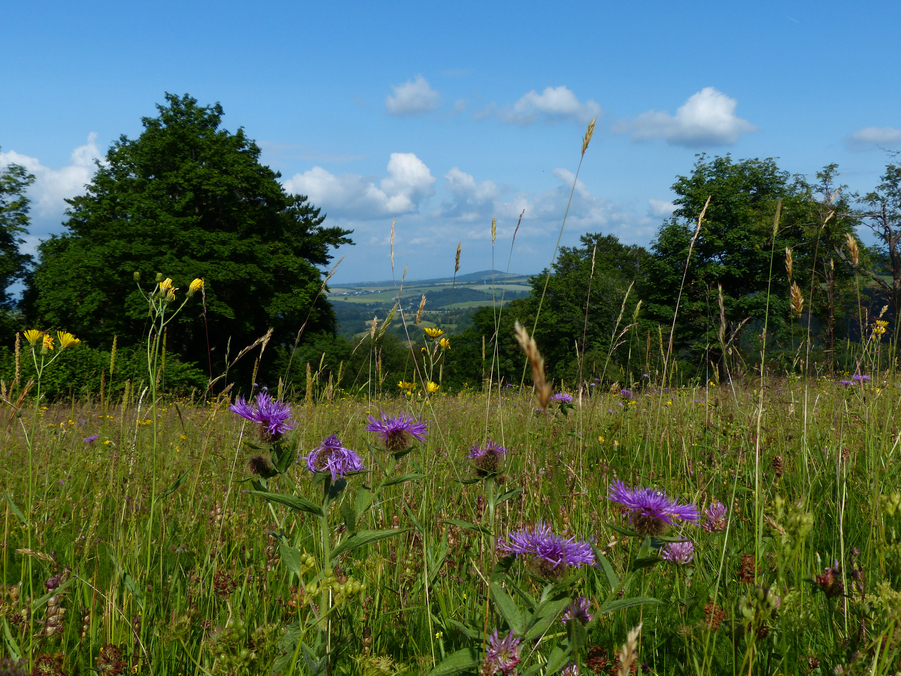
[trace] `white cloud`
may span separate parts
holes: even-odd
[[[863,151],[876,149],[897,148],[901,143],[901,130],[891,127],[865,127],[851,134],[846,140],[849,149],[856,151]]]
[[[97,134],[93,132],[88,135],[87,143],[74,149],[71,155],[69,164],[61,168],[52,168],[42,165],[38,159],[13,151],[0,153],[0,167],[15,164],[21,165],[35,176],[35,181],[29,192],[32,203],[32,214],[46,219],[53,218],[62,219],[67,205],[64,200],[84,193],[85,185],[91,181],[96,170],[95,161],[103,157],[96,143]]]
[[[400,85],[392,86],[394,96],[389,95],[385,100],[385,104],[392,115],[404,115],[425,113],[438,107],[441,96],[439,92],[433,90],[422,75],[418,75],[415,79]]]
[[[674,202],[655,199],[648,199],[648,216],[654,218],[669,218],[674,212],[676,207]]]
[[[635,120],[616,124],[613,130],[620,133],[630,133],[634,141],[658,138],[664,138],[670,144],[690,147],[728,145],[735,144],[741,134],[756,131],[757,127],[749,122],[736,116],[737,101],[729,97],[712,87],[707,87],[689,98],[676,112],[675,117],[664,111],[648,111],[639,115]]]
[[[601,108],[594,100],[590,99],[584,103],[580,102],[573,92],[565,86],[548,87],[540,94],[533,90],[521,97],[512,107],[498,111],[498,115],[503,122],[513,124],[533,124],[543,117],[546,120],[573,119],[577,121],[586,123],[601,114]]]
[[[426,165],[414,153],[392,153],[387,166],[388,175],[380,180],[378,186],[372,178],[353,174],[335,175],[318,166],[302,174],[297,174],[284,182],[285,189],[292,193],[306,195],[312,203],[330,215],[366,219],[412,213],[417,213],[421,201],[434,194],[435,179]]]

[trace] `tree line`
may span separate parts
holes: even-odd
[[[676,178],[674,209],[648,248],[623,244],[610,235],[584,233],[578,246],[562,248],[552,266],[531,279],[532,293],[501,308],[479,308],[468,328],[455,334],[437,366],[420,347],[421,332],[411,324],[412,347],[382,326],[363,339],[338,336],[335,312],[325,297],[328,269],[336,247],[352,243],[350,230],[324,225],[326,216],[304,196],[287,194],[273,170],[260,163],[260,148],[239,128],[234,134],[222,128],[222,106],[200,106],[193,97],[168,94],[156,117],[144,118],[141,136],[114,141],[84,194],[69,200],[63,232],[40,243],[36,260],[19,249],[29,224],[27,189],[35,179],[21,166],[11,165],[0,171],[0,338],[7,347],[24,327],[64,329],[75,333],[97,353],[88,380],[103,381],[103,355],[140,346],[148,330],[147,310],[138,286],[156,284],[160,274],[184,289],[193,278],[205,279],[204,293],[166,329],[168,358],[184,363],[178,384],[198,386],[230,367],[233,378],[274,384],[280,378],[304,387],[309,373],[350,386],[412,378],[426,370],[450,389],[479,385],[487,379],[517,383],[528,376],[511,328],[516,320],[533,331],[552,378],[567,383],[639,379],[659,367],[668,353],[685,374],[727,376],[753,368],[765,327],[771,366],[785,371],[813,365],[829,372],[848,366],[850,344],[873,339],[876,319],[890,327],[878,340],[896,342],[901,299],[901,167],[890,163],[874,191],[858,196],[840,184],[837,165],[825,166],[813,182],[781,170],[774,160],[698,156],[690,174]],[[239,361],[238,354],[272,328],[265,350]],[[877,245],[865,247],[855,232],[860,225],[871,228]],[[9,289],[16,282],[25,286],[21,301]],[[0,367],[8,378],[9,346]]]

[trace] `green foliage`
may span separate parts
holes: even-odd
[[[26,294],[28,313],[33,322],[64,327],[96,345],[109,346],[115,334],[124,344],[141,342],[147,329],[146,305],[132,281],[135,271],[148,281],[160,272],[184,290],[193,278],[205,279],[204,307],[198,303],[169,327],[169,343],[189,360],[205,363],[209,349],[215,362],[222,359],[230,340],[232,355],[273,327],[275,344],[291,344],[309,313],[309,332],[335,331],[333,310],[319,293],[324,282],[319,268],[331,260],[330,248],[350,243],[346,229],[323,227],[324,216],[302,196],[288,195],[276,179],[280,175],[259,163],[260,149],[240,128],[234,134],[220,128],[223,111],[219,104],[202,108],[193,97],[168,95],[157,117],[143,119],[144,131],[136,141],[123,136],[113,144],[84,195],[70,200],[66,232],[40,244],[40,259]]]

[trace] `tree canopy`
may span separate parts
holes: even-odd
[[[21,236],[28,231],[30,201],[25,192],[35,179],[25,168],[16,164],[11,164],[0,170],[0,309],[9,310],[13,304],[9,292],[9,286],[24,277],[32,257],[21,252],[19,247],[23,242]]]
[[[75,331],[88,342],[108,346],[115,335],[127,342],[140,340],[145,329],[147,308],[133,280],[136,272],[148,283],[159,273],[172,278],[176,286],[186,287],[193,277],[205,279],[205,328],[200,302],[169,327],[169,346],[188,359],[206,362],[207,342],[216,359],[230,339],[233,354],[273,327],[275,345],[291,345],[309,313],[308,333],[334,332],[334,313],[320,291],[323,283],[321,267],[331,262],[331,248],[351,243],[348,230],[323,226],[325,216],[302,196],[288,194],[277,180],[280,175],[260,163],[260,148],[239,128],[234,134],[220,127],[224,111],[220,105],[200,106],[193,97],[166,94],[166,105],[158,105],[158,116],[143,118],[144,131],[136,140],[122,136],[111,147],[84,195],[70,200],[64,234],[41,243],[39,260],[26,295],[28,313],[35,321]]]

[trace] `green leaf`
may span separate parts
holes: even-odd
[[[270,502],[281,504],[300,512],[306,512],[318,516],[323,516],[323,511],[319,506],[299,496],[259,491],[248,491],[249,494],[262,498]]]
[[[355,507],[358,520],[371,505],[375,497],[375,493],[362,486],[358,491],[356,496]]]
[[[469,671],[478,667],[480,660],[475,650],[471,648],[464,648],[453,653],[446,658],[431,671],[427,676],[447,676],[464,672]]]
[[[502,503],[515,497],[523,492],[523,488],[515,488],[505,492],[499,496],[496,500],[496,505],[500,505]]]
[[[416,529],[421,533],[425,534],[425,530],[423,529],[422,525],[408,505],[404,502],[404,508],[406,513],[413,523]]]
[[[445,620],[448,625],[453,627],[466,637],[472,640],[481,640],[482,636],[482,633],[480,629],[469,627],[457,620],[449,619]]]
[[[488,528],[470,523],[466,521],[455,519],[448,519],[443,521],[444,523],[453,525],[465,530],[473,531],[488,535],[492,534]]]
[[[622,535],[629,537],[637,537],[642,538],[643,536],[635,531],[631,529],[611,523],[605,523],[609,528]]]
[[[182,473],[174,483],[157,497],[155,503],[157,503],[177,491],[184,483],[192,470],[187,470]]]
[[[561,598],[548,601],[539,605],[536,611],[532,624],[524,636],[524,640],[528,641],[542,636],[562,614],[566,608],[571,602],[569,598]]]
[[[299,550],[286,544],[285,542],[281,541],[279,543],[279,552],[282,560],[288,569],[300,578],[301,574],[301,556]]]
[[[332,550],[331,555],[332,560],[336,559],[339,555],[357,548],[364,546],[408,532],[413,529],[408,528],[404,529],[395,529],[375,531],[368,530],[360,531],[344,540],[336,547]]]
[[[296,456],[296,451],[294,447],[280,441],[273,443],[271,453],[275,469],[281,474],[285,474],[294,461]]]
[[[617,610],[636,606],[661,604],[662,602],[656,599],[648,597],[632,597],[634,598],[617,599],[604,606],[600,611],[600,615],[608,614]]]
[[[596,561],[599,563],[607,579],[611,591],[617,588],[620,583],[619,579],[606,556],[600,552],[597,548],[592,545],[594,552]]]
[[[15,515],[24,525],[28,526],[28,521],[25,516],[15,504],[12,499],[8,492],[5,492],[5,496],[8,503],[11,509]]]
[[[567,645],[558,643],[553,649],[548,657],[548,660],[544,670],[544,674],[552,674],[562,668],[571,655],[571,651]]]
[[[641,557],[634,560],[631,565],[629,570],[636,571],[645,568],[650,568],[664,561],[658,556],[652,556],[650,557]]]
[[[416,480],[426,478],[427,474],[415,473],[411,473],[395,477],[386,481],[382,485],[382,487],[387,487],[407,482],[412,480]]]
[[[495,602],[495,606],[499,613],[506,621],[509,627],[518,635],[522,635],[525,630],[527,620],[523,616],[516,604],[507,592],[497,584],[492,583],[490,588],[491,594]]]
[[[493,569],[491,575],[491,582],[501,582],[509,572],[515,562],[516,556],[511,554],[498,560]]]
[[[4,636],[7,644],[9,657],[10,656],[15,663],[22,659],[21,650],[11,633],[8,623],[5,617],[3,617],[3,622]]]

